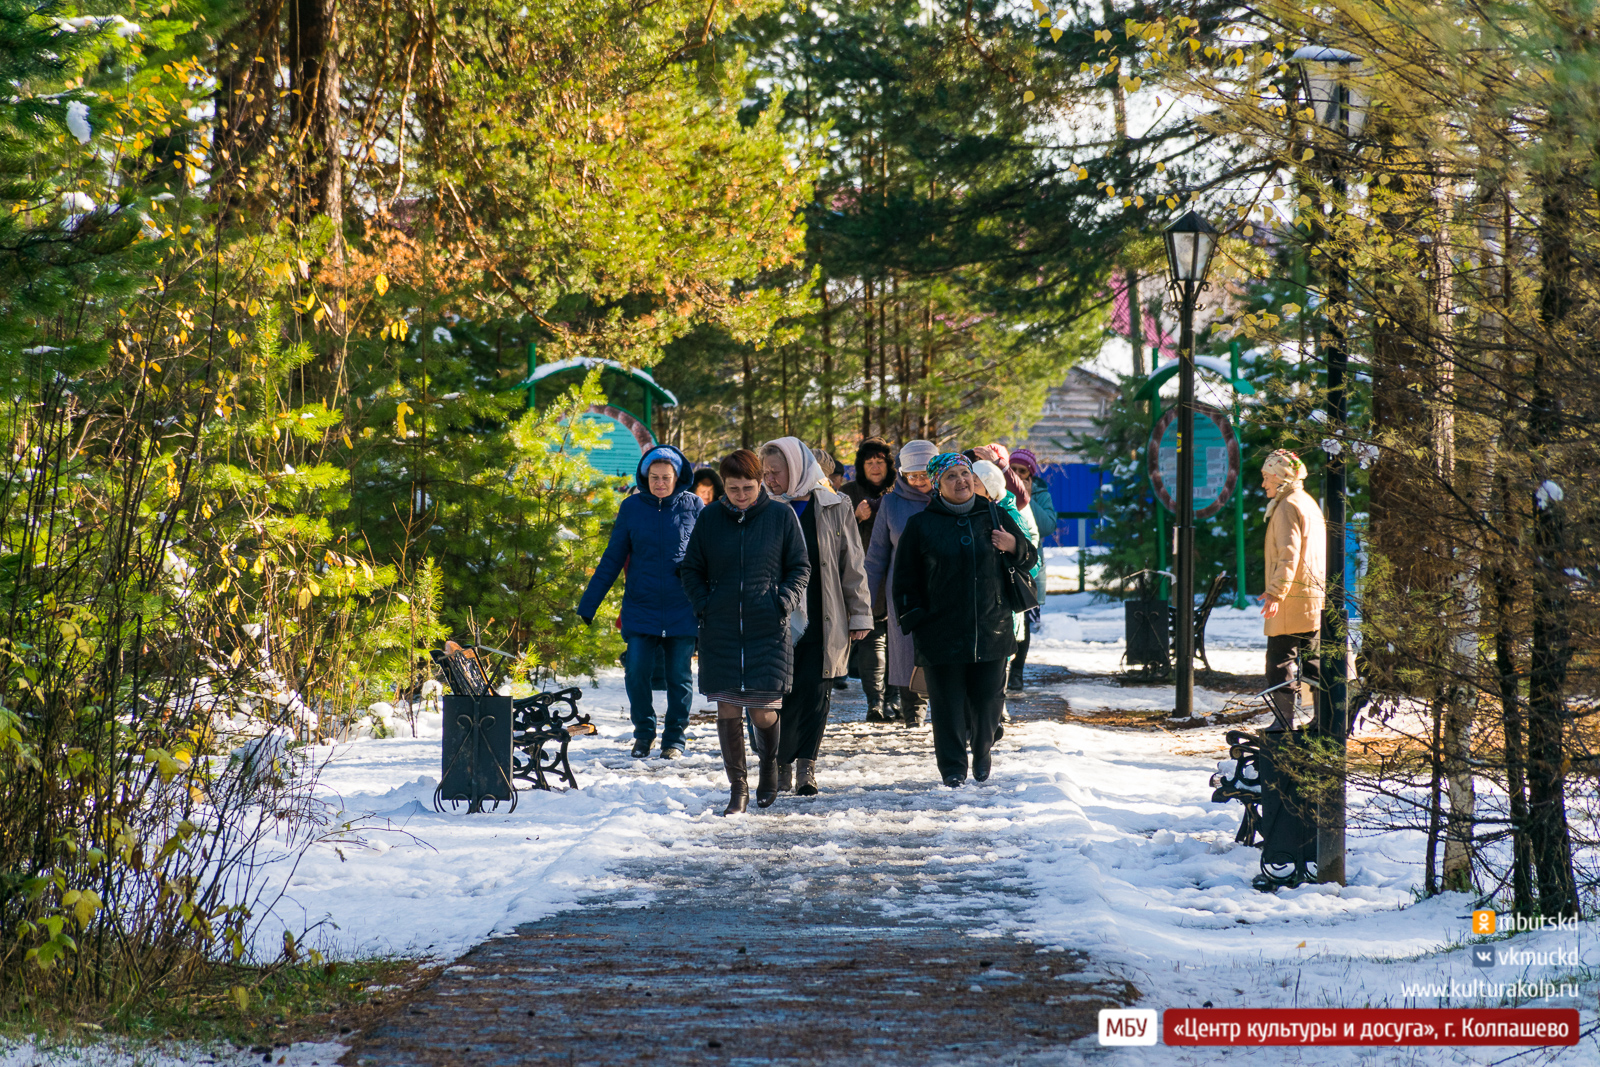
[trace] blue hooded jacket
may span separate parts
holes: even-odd
[[[640,491],[622,501],[607,547],[577,608],[581,618],[592,619],[626,563],[628,569],[621,609],[621,628],[624,637],[641,634],[678,637],[698,635],[698,622],[676,572],[704,504],[691,490],[694,474],[691,464],[676,447],[662,445],[643,456],[635,477]],[[646,461],[660,451],[670,452],[678,461],[678,474],[673,494],[662,500],[649,492]]]

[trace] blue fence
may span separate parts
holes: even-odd
[[[1051,464],[1044,468],[1043,474],[1050,488],[1051,496],[1058,513],[1096,511],[1098,504],[1098,495],[1102,484],[1111,485],[1111,476],[1094,463]],[[1078,542],[1078,524],[1076,520],[1061,520],[1054,535],[1044,541],[1046,545],[1060,547],[1081,547]],[[1093,533],[1101,520],[1095,519],[1088,522],[1088,545],[1101,545]],[[855,474],[853,466],[844,466],[846,479],[854,480]]]
[[[1051,496],[1058,513],[1096,511],[1101,484],[1110,484],[1111,475],[1094,463],[1051,464],[1044,468],[1043,474],[1050,488]],[[1078,523],[1073,520],[1061,520],[1053,536],[1045,540],[1046,545],[1062,547],[1085,547],[1078,544]],[[1095,519],[1087,522],[1088,545],[1100,545],[1094,534],[1101,520]]]

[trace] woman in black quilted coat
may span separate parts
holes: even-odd
[[[790,615],[802,607],[811,571],[800,524],[792,508],[772,501],[763,487],[761,462],[754,452],[741,448],[723,459],[719,467],[727,495],[701,512],[679,569],[684,590],[699,621],[699,690],[717,704],[718,733],[731,794],[725,815],[747,810],[748,792],[743,717],[749,715],[753,745],[759,758],[757,806],[768,807],[777,796],[776,755],[780,737],[779,709],[792,684],[793,656]]]
[[[1005,666],[1016,646],[1011,605],[1007,598],[1008,568],[1026,576],[1038,554],[1015,520],[974,494],[974,479],[968,459],[948,452],[934,458],[927,469],[939,495],[906,523],[896,552],[893,586],[899,624],[913,636],[916,665],[924,671],[937,763],[944,784],[959,788],[967,778],[969,745],[972,777],[979,782],[989,779],[991,752],[1004,700]]]

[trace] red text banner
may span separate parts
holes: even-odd
[[[1578,1043],[1579,1015],[1575,1009],[1461,1009],[1166,1009],[1163,1019],[1163,1040],[1168,1045],[1244,1046],[1288,1045],[1369,1046],[1392,1045],[1495,1046],[1570,1046]]]

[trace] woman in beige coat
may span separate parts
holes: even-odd
[[[780,711],[781,735],[778,751],[778,789],[793,787],[798,796],[816,795],[815,765],[830,709],[834,679],[847,675],[851,642],[867,635],[874,626],[863,561],[864,554],[850,500],[830,487],[811,451],[796,437],[784,437],[764,445],[760,452],[764,483],[774,499],[794,508],[803,534],[811,573],[802,613],[797,612],[792,624],[795,635],[793,683]]]
[[[1280,449],[1271,454],[1262,466],[1263,487],[1269,499],[1265,545],[1265,592],[1261,609],[1267,641],[1266,680],[1268,689],[1287,681],[1296,658],[1302,658],[1302,679],[1316,689],[1319,681],[1319,639],[1325,594],[1326,527],[1319,505],[1304,489],[1307,468],[1295,453]],[[1292,728],[1296,694],[1284,689],[1272,694],[1275,712],[1274,732]]]

